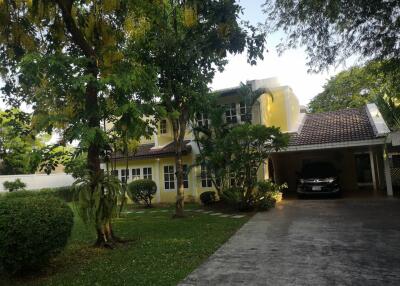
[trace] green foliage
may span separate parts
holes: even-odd
[[[26,271],[35,270],[39,269],[48,263],[50,259],[62,251],[65,246],[70,235],[73,224],[73,214],[71,210],[65,203],[54,197],[33,192],[15,192],[0,197],[0,269],[12,274],[22,273]]]
[[[247,211],[252,210],[254,206],[251,205],[250,202],[246,202],[245,194],[244,189],[237,187],[231,187],[224,190],[221,195],[221,200],[225,203],[233,208],[233,209],[241,211]]]
[[[216,202],[217,200],[216,193],[213,191],[207,191],[200,194],[200,201],[201,201],[203,205],[210,205]]]
[[[117,214],[116,212],[117,204],[119,198],[122,190],[121,183],[115,176],[101,174],[98,177],[94,178],[88,175],[84,177],[77,179],[72,186],[77,197],[76,204],[77,210],[82,219],[86,223],[93,223],[97,228],[110,222],[111,218]]]
[[[344,61],[350,56],[359,55],[366,59],[395,59],[398,65],[400,58],[398,32],[400,28],[399,13],[400,1],[356,1],[338,0],[330,1],[326,0],[318,1],[300,0],[296,1],[288,0],[267,0],[264,12],[268,14],[267,24],[273,26],[274,30],[283,30],[287,35],[287,41],[281,45],[281,50],[301,45],[306,47],[308,55],[309,65],[317,70],[323,70],[329,65]]]
[[[146,205],[146,207],[151,207],[151,201],[157,191],[157,186],[155,182],[151,180],[145,179],[141,179],[139,180],[135,180],[128,184],[128,193],[130,197],[133,201],[137,203],[142,203],[143,201]]]
[[[199,1],[163,1],[161,6],[153,5],[153,24],[144,42],[132,42],[133,49],[138,46],[144,51],[144,59],[159,69],[157,84],[160,105],[172,125],[174,142],[176,147],[176,162],[180,162],[185,133],[188,126],[189,120],[193,119],[198,108],[204,104],[203,98],[209,91],[208,87],[217,71],[222,71],[227,62],[228,53],[242,53],[247,47],[249,63],[255,64],[257,59],[263,57],[265,34],[260,30],[238,19],[242,8],[234,1],[215,1],[211,0]],[[178,163],[176,167],[177,173],[177,215],[181,216],[183,211],[184,192],[183,183],[183,170],[182,165]]]
[[[320,112],[331,111],[348,108],[356,108],[364,106],[367,103],[376,102],[389,126],[397,129],[400,125],[400,110],[399,106],[400,82],[398,75],[400,69],[391,67],[395,64],[389,61],[372,61],[365,65],[353,67],[334,76],[324,86],[324,90],[310,101],[308,108],[312,112]]]
[[[77,200],[77,197],[75,193],[75,189],[71,187],[67,186],[68,187],[49,188],[45,188],[38,191],[47,194],[52,195],[56,197],[61,199],[66,202],[72,202]]]
[[[286,183],[281,185],[275,183],[269,180],[264,181],[258,182],[258,188],[255,195],[256,197],[257,205],[257,209],[260,210],[267,210],[275,206],[276,203],[281,201],[282,199],[282,194],[283,190],[287,188],[287,184]]]
[[[35,150],[43,145],[43,138],[31,130],[31,118],[30,114],[21,111],[17,109],[9,109],[4,111],[0,111],[0,175],[34,173],[38,167],[40,159],[36,155]]]
[[[75,179],[85,177],[88,173],[87,156],[86,152],[75,157],[71,157],[70,159],[66,161],[64,165],[65,167],[65,173],[70,174],[75,178]]]
[[[237,210],[242,211],[254,211],[252,210],[264,211],[274,207],[276,203],[282,201],[282,191],[287,188],[287,184],[281,184],[283,185],[276,184],[269,180],[265,181],[257,182],[257,189],[252,189],[249,194],[249,191],[242,187],[231,187],[223,191],[221,195],[221,199],[228,205]]]
[[[4,188],[10,192],[19,191],[25,190],[26,184],[21,181],[20,179],[16,179],[15,181],[5,181],[3,184]]]

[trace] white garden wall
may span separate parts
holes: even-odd
[[[51,188],[69,186],[73,184],[75,180],[72,176],[64,173],[58,174],[52,174],[48,175],[44,174],[15,175],[6,175],[0,176],[0,193],[5,191],[3,184],[6,181],[14,181],[19,178],[23,182],[27,185],[26,188],[28,190],[35,190],[45,188]]]

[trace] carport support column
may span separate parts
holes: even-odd
[[[390,169],[389,158],[387,152],[383,151],[384,169],[385,176],[387,195],[389,196],[393,196],[393,191],[391,173]]]

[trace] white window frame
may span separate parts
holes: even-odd
[[[132,180],[137,180],[141,179],[141,173],[140,168],[132,168]]]
[[[239,103],[239,113],[240,121],[242,122],[246,122],[246,116],[248,112],[250,119],[249,117],[250,122],[252,120],[252,116],[251,109],[246,103],[242,101],[242,102]]]
[[[189,187],[189,179],[188,166],[189,165],[185,164],[181,167],[183,167],[183,184],[185,189],[188,189]]]
[[[152,167],[143,167],[143,179],[147,179],[152,180]],[[150,173],[148,172],[150,169]]]
[[[238,122],[237,114],[237,110],[236,103],[232,103],[225,105],[225,119],[227,123],[233,123],[233,124]]]
[[[197,126],[202,127],[204,127],[208,128],[209,125],[209,121],[207,117],[202,113],[198,113],[196,116],[196,120]]]
[[[129,168],[127,169],[123,168],[125,169],[121,169],[121,173],[120,171],[121,177],[121,182],[128,182],[129,180],[130,175]],[[126,175],[125,173],[126,171]]]
[[[175,172],[175,168],[174,165],[164,165],[163,168],[164,186],[164,190],[169,191],[175,190],[176,188]],[[168,168],[168,172],[166,172],[166,168]]]
[[[166,134],[168,132],[167,125],[167,121],[166,119],[162,119],[160,122],[160,134]]]
[[[201,167],[201,184],[202,188],[208,188],[212,187],[212,182],[211,178],[208,174],[207,169],[206,171],[206,166],[202,164]]]

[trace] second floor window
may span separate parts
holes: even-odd
[[[150,167],[145,167],[147,168],[143,168],[143,179],[153,180],[152,179],[152,168]]]
[[[160,121],[160,134],[166,134],[167,132],[167,121],[164,119]]]
[[[136,180],[140,179],[140,168],[134,168],[136,169],[132,169],[132,180]]]
[[[226,105],[225,116],[227,124],[228,123],[237,123],[237,116],[236,109],[236,105],[235,103],[231,103],[231,104]]]
[[[251,111],[250,107],[247,106],[245,102],[241,102],[240,105],[240,114],[241,122],[244,122],[251,121],[252,117],[251,116]]]
[[[129,179],[129,169],[121,169],[121,181],[123,182],[127,182]]]
[[[175,189],[175,181],[174,166],[172,165],[166,165],[168,166],[164,166],[164,188],[167,190]]]

